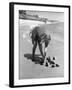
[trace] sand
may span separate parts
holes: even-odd
[[[28,37],[24,37],[24,35],[25,33],[30,31],[34,26],[40,23],[41,24],[42,24],[44,23],[28,20],[29,21],[25,20],[20,20],[19,23],[20,23],[19,28],[19,79],[27,79],[42,78],[53,78],[64,77],[64,24],[63,22],[59,22],[54,24],[46,24],[45,27],[48,31],[49,32],[53,33],[51,35],[52,39],[48,47],[47,56],[50,56],[52,58],[54,55],[56,58],[55,63],[59,64],[59,67],[51,68],[50,66],[48,67],[43,66],[45,65],[36,64],[33,62],[31,61],[33,60],[27,59],[28,58],[24,57],[24,54],[32,54],[32,44],[30,40],[30,42],[27,40],[31,39]],[[37,46],[36,53],[36,54],[40,54],[38,47]]]

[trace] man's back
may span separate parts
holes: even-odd
[[[41,41],[45,41],[44,40],[49,38],[48,35],[49,37],[48,29],[45,28],[45,23],[44,25],[36,26],[37,27],[33,28],[32,33],[32,39],[36,39],[35,40],[37,39]]]
[[[36,33],[40,36],[44,34],[45,33],[46,35],[47,31],[48,30],[44,29],[44,26],[40,25],[42,26],[37,26],[33,29],[34,33]]]

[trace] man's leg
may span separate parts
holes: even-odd
[[[43,52],[42,43],[41,45],[38,41],[39,49],[43,59],[42,62],[44,62],[45,57]]]
[[[32,60],[34,61],[35,52],[37,45],[37,41],[35,41],[33,45],[33,49],[32,53],[33,57],[32,56],[33,59]]]
[[[44,53],[46,57],[47,50],[47,46],[48,48],[49,43],[51,40],[51,36],[49,34],[47,37],[46,35],[45,44],[45,51],[44,49],[45,52]]]
[[[48,40],[45,40],[45,43],[44,54],[46,58],[47,48],[49,43]]]

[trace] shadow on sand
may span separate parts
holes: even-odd
[[[43,60],[40,56],[42,55],[36,54],[35,53],[34,61],[32,60],[33,58],[32,59],[32,54],[24,54],[24,58],[25,57],[29,60],[30,60],[36,64],[38,64],[42,65],[44,63],[40,62]]]

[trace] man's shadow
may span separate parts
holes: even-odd
[[[42,55],[36,54],[35,53],[34,60],[35,61],[32,61],[33,57],[32,58],[32,54],[27,54],[29,53],[25,54],[24,53],[24,57],[28,59],[29,60],[30,60],[36,64],[38,64],[42,65],[41,60],[42,62],[42,58],[40,56]]]

